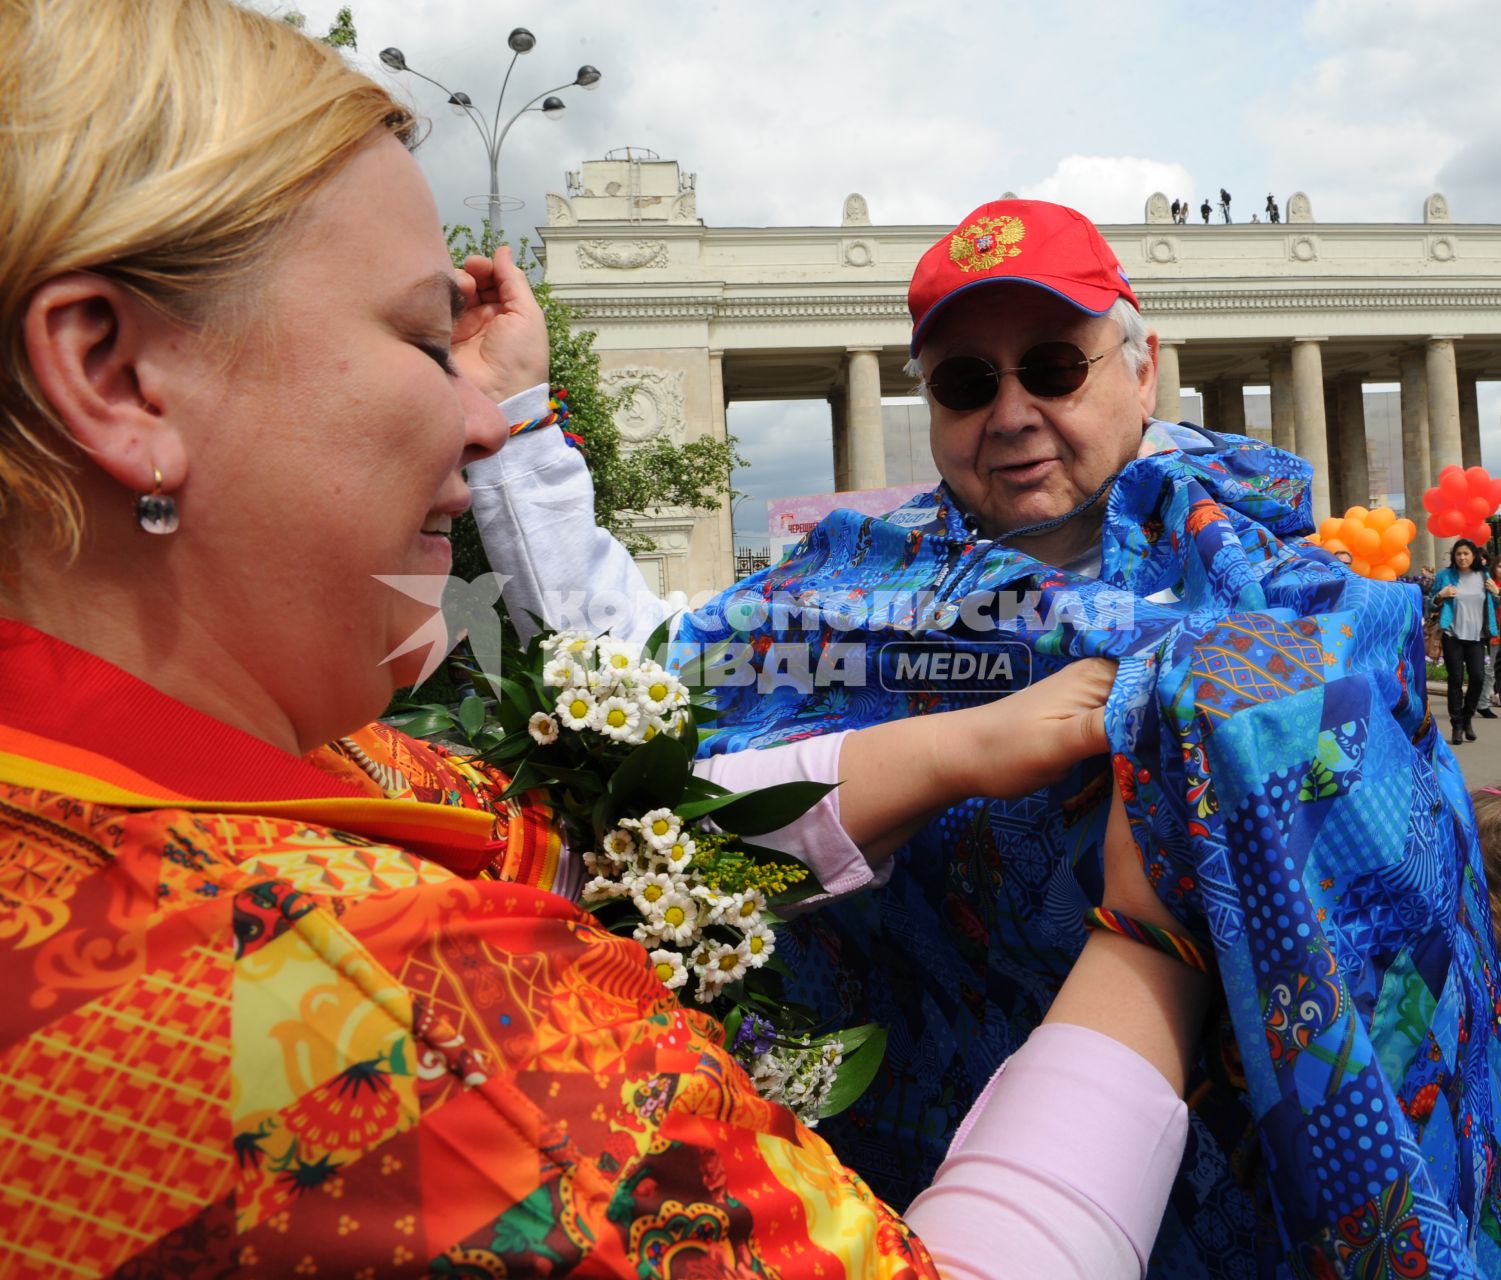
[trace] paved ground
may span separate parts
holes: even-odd
[[[1460,764],[1471,789],[1481,786],[1501,786],[1501,719],[1485,720],[1477,718],[1474,723],[1478,741],[1452,748]],[[1448,721],[1444,688],[1441,683],[1436,690],[1430,686],[1430,706],[1432,713],[1447,741],[1450,727]],[[1499,718],[1501,708],[1497,708]]]

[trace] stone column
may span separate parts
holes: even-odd
[[[1154,413],[1158,419],[1176,423],[1181,420],[1181,382],[1179,352],[1181,342],[1158,339],[1158,351],[1156,403]]]
[[[1432,486],[1430,463],[1425,357],[1421,348],[1412,348],[1400,353],[1400,403],[1402,427],[1404,514],[1419,527],[1409,547],[1414,569],[1426,564],[1435,567],[1435,541],[1426,528],[1426,513],[1421,504],[1422,495]]]
[[[833,446],[834,476],[834,486],[836,493],[850,490],[849,461],[849,441],[848,396],[844,388],[836,388],[830,392],[829,398]]]
[[[709,404],[711,419],[711,436],[722,443],[727,437],[727,403],[725,395],[723,371],[723,351],[712,349],[709,353]],[[717,580],[728,584],[735,582],[734,559],[733,506],[730,494],[724,494],[717,514],[718,520],[720,553]]]
[[[1461,371],[1458,376],[1459,401],[1463,463],[1465,467],[1482,465],[1478,397],[1478,374]]]
[[[1446,337],[1432,337],[1425,343],[1425,370],[1426,374],[1431,468],[1435,476],[1447,465],[1464,463],[1461,439],[1459,398],[1453,339]]]
[[[1275,447],[1288,452],[1296,452],[1295,420],[1291,355],[1289,351],[1275,350],[1269,356],[1270,407],[1272,426],[1272,441]]]
[[[1345,506],[1355,505],[1368,506],[1371,499],[1362,378],[1359,373],[1345,373],[1335,380],[1340,460],[1340,488]]]
[[[1357,500],[1347,496],[1343,488],[1341,444],[1339,428],[1339,408],[1334,380],[1324,379],[1324,391],[1325,433],[1331,509],[1331,514],[1340,515]]]
[[[1199,424],[1211,430],[1218,430],[1221,416],[1221,388],[1218,380],[1206,379],[1200,382],[1198,386],[1201,402]]]
[[[1246,422],[1243,379],[1222,377],[1216,380],[1217,396],[1217,419],[1203,424],[1211,430],[1246,435]]]
[[[1311,497],[1314,525],[1331,515],[1328,457],[1321,350],[1322,338],[1300,338],[1294,340],[1291,354],[1296,452],[1312,466]]]
[[[881,391],[878,349],[861,348],[849,350],[848,391],[848,431],[849,487],[855,490],[884,488],[886,484],[884,434],[881,411]]]

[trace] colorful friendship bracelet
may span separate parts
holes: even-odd
[[[555,425],[564,426],[571,418],[567,403],[568,392],[562,388],[556,388],[549,399],[549,412],[541,417],[523,421],[511,426],[509,434],[513,436]],[[570,443],[577,447],[577,437],[565,430],[565,436],[571,436]]]
[[[1195,942],[1184,936],[1101,907],[1091,907],[1083,913],[1083,923],[1088,928],[1103,929],[1155,948],[1178,959],[1199,972],[1208,973],[1210,965],[1203,952]]]

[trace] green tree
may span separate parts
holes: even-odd
[[[340,49],[357,50],[357,34],[350,7],[344,6],[339,9],[326,35],[317,38],[329,46]],[[304,31],[306,26],[305,15],[297,9],[291,9],[282,15],[283,21],[300,31]]]

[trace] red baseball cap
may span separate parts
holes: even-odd
[[[1078,211],[1044,201],[1000,200],[983,204],[925,253],[917,265],[909,290],[909,309],[913,319],[911,354],[917,356],[933,320],[952,299],[971,289],[992,283],[1019,282],[1049,290],[1088,314],[1102,315],[1121,297],[1139,310],[1141,306],[1119,261],[1096,227]]]

